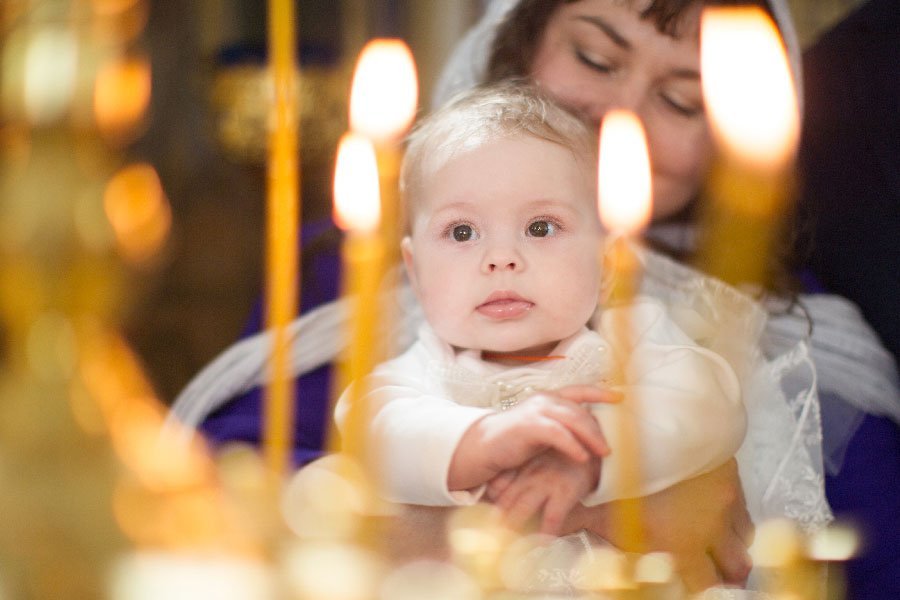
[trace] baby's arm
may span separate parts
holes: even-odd
[[[366,433],[372,457],[378,468],[382,496],[393,502],[434,506],[468,504],[476,502],[481,491],[477,489],[503,470],[523,464],[530,458],[550,447],[586,458],[590,452],[606,452],[606,446],[597,424],[580,402],[607,401],[613,395],[592,387],[584,391],[574,391],[567,397],[546,394],[541,401],[527,402],[513,410],[498,414],[491,409],[459,405],[431,388],[427,366],[428,356],[415,345],[407,353],[378,367],[367,380],[364,400],[371,416]],[[345,392],[334,411],[340,433],[345,433],[349,393]],[[455,462],[451,478],[451,462]]]
[[[472,424],[460,440],[453,457],[448,476],[449,490],[463,490],[475,488],[485,484],[502,472],[519,467],[550,448],[577,464],[587,463],[593,456],[605,456],[609,450],[600,427],[587,408],[586,403],[614,402],[618,398],[613,394],[593,386],[570,386],[560,390],[535,394],[509,410],[489,414]]]
[[[448,506],[473,503],[478,498],[468,493],[451,493],[446,482],[450,461],[461,437],[472,424],[492,412],[490,408],[463,406],[441,396],[431,383],[428,367],[431,357],[421,342],[417,342],[404,354],[378,366],[365,381],[363,401],[369,414],[363,434],[367,436],[368,461],[378,470],[380,494],[387,500],[399,503],[432,506]],[[351,393],[349,388],[340,398],[335,409],[335,421],[340,434],[345,436]]]

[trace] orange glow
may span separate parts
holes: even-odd
[[[100,15],[113,15],[121,13],[134,7],[138,0],[92,0],[91,4],[94,12]]]
[[[651,214],[651,183],[650,166],[645,133],[640,121],[633,113],[622,110],[613,110],[605,116],[601,126],[598,176],[599,190],[598,210],[603,225],[611,232],[628,235],[637,232],[647,224]]]
[[[411,51],[403,41],[394,39],[375,39],[366,45],[360,55],[353,78],[350,100],[350,122],[352,130],[367,136],[376,142],[385,142],[399,137],[407,130],[415,116],[418,98],[418,85],[414,60]]]
[[[149,104],[151,92],[151,71],[149,61],[144,57],[130,57],[111,61],[98,70],[94,91],[94,112],[98,127],[105,134],[117,137],[126,132],[140,122]]]
[[[83,349],[80,367],[81,383],[84,387],[85,393],[92,397],[108,429],[113,447],[122,462],[150,489],[161,490],[197,485],[211,474],[212,466],[199,443],[188,447],[169,443],[159,435],[165,415],[163,407],[153,394],[150,384],[146,381],[137,358],[124,342],[116,336],[97,330],[84,333],[92,337]]]
[[[334,180],[334,219],[342,229],[365,232],[374,232],[378,227],[380,216],[379,184],[374,145],[364,136],[347,132],[340,140],[336,162]]]
[[[760,166],[777,168],[793,158],[799,134],[799,119],[797,97],[784,47],[776,27],[769,16],[759,7],[709,7],[704,10],[701,21],[701,65],[704,99],[715,136],[736,157]]]
[[[104,204],[105,212],[113,228],[120,252],[125,260],[135,263],[142,263],[157,253],[167,237],[171,224],[171,211],[158,177],[153,167],[148,164],[135,164],[122,169],[108,182],[104,195]]]
[[[229,524],[223,521],[223,503],[214,490],[203,488],[185,490],[176,495],[159,495],[127,481],[118,484],[114,490],[112,500],[113,517],[124,534],[140,546],[169,548],[198,547],[204,545],[211,547],[229,534]]]

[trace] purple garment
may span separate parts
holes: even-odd
[[[331,415],[330,400],[332,369],[330,363],[313,371],[294,381],[295,406],[293,440],[293,462],[297,467],[322,456]],[[303,247],[303,280],[301,288],[301,314],[337,298],[340,278],[340,233],[330,220],[304,224],[301,236]],[[263,437],[263,388],[256,388],[224,405],[205,419],[199,428],[215,447],[230,442],[244,442],[259,446]],[[263,304],[261,299],[254,308],[244,331],[244,338],[261,330],[264,317]]]
[[[846,600],[897,600],[900,596],[900,427],[889,419],[867,415],[851,441],[844,459],[843,467],[837,476],[826,476],[826,495],[836,517],[856,527],[864,542],[858,556],[848,562],[844,567],[847,589]]]

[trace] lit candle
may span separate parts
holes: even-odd
[[[785,51],[776,26],[764,10],[758,7],[709,7],[704,10],[701,20],[701,66],[704,98],[714,137],[722,151],[710,181],[711,202],[706,208],[708,218],[701,254],[704,269],[731,283],[764,284],[768,275],[767,261],[778,233],[777,219],[786,209],[799,131],[799,116],[797,97]]]
[[[415,116],[418,99],[418,84],[414,59],[408,46],[400,39],[374,39],[362,49],[353,78],[350,101],[350,129],[369,138],[374,143],[378,168],[382,215],[380,232],[385,245],[386,256],[381,266],[387,270],[399,262],[399,245],[404,217],[401,213],[399,198],[399,174],[402,157],[401,143]],[[383,339],[376,349],[381,358],[397,349],[390,347],[391,339]],[[383,306],[382,318],[384,323],[391,323],[393,319],[388,306]],[[385,288],[390,288],[394,282],[385,280]]]
[[[380,200],[375,151],[370,139],[358,134],[347,132],[340,141],[335,169],[334,184],[334,212],[337,223],[346,233],[343,246],[344,294],[351,301],[351,320],[349,342],[343,361],[344,377],[348,382],[353,382],[342,448],[357,461],[365,458],[365,427],[368,421],[367,408],[362,401],[365,391],[362,381],[376,363],[375,344],[379,320],[379,305],[377,298],[384,263],[385,245],[378,231],[381,219]]]
[[[266,391],[265,410],[265,455],[272,474],[279,477],[286,472],[292,443],[293,391],[289,368],[289,343],[286,327],[295,316],[298,291],[299,268],[297,255],[299,218],[299,166],[297,158],[298,136],[298,108],[295,27],[292,0],[269,0],[269,51],[275,103],[271,107],[272,126],[269,134],[266,271],[266,326],[274,337],[269,367],[271,375]]]
[[[784,48],[777,27],[765,11],[758,7],[710,7],[704,9],[701,19],[701,64],[703,95],[714,137],[722,152],[714,167],[710,182],[710,201],[706,207],[705,237],[701,246],[702,265],[705,270],[733,284],[765,285],[772,274],[768,262],[779,233],[779,220],[788,205],[793,166],[800,129],[797,96]],[[781,571],[775,579],[763,580],[762,587],[774,597],[814,597],[801,587],[809,579],[804,563],[791,557],[786,563],[774,565]],[[771,536],[784,528],[775,522],[774,527],[760,526],[760,540],[771,539],[781,552],[798,542],[794,534]],[[754,559],[765,569],[768,557],[755,553]],[[763,555],[770,553],[771,548],[762,548]]]
[[[649,220],[651,212],[651,182],[649,158],[644,130],[640,121],[632,112],[614,109],[605,116],[601,125],[598,176],[598,210],[601,221],[608,232],[603,261],[604,279],[610,282],[608,306],[624,305],[633,299],[639,284],[639,262],[632,246],[633,239],[638,236]],[[619,423],[619,447],[614,449],[622,466],[621,496],[634,499],[618,503],[620,510],[616,520],[621,532],[621,542],[629,549],[640,551],[643,539],[639,503],[636,498],[640,492],[640,460],[634,398],[625,393]],[[610,324],[616,337],[624,342],[626,348],[633,347],[633,333],[626,309],[613,312],[616,317]],[[617,357],[613,381],[623,385],[626,357]]]

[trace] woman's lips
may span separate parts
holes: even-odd
[[[534,305],[533,303],[512,292],[503,291],[492,293],[483,303],[476,308],[477,312],[489,318],[496,320],[504,320],[517,318],[528,312]]]

